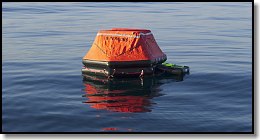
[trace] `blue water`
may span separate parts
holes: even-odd
[[[58,3],[3,3],[2,16],[2,37],[3,41],[2,56],[2,128],[4,132],[137,132],[252,132],[252,9],[251,3],[138,3]],[[167,62],[190,66],[191,71],[190,75],[186,75],[183,80],[177,80],[173,77],[156,77],[145,79],[123,79],[113,82],[83,81],[81,74],[82,58],[89,49],[93,42],[99,29],[109,29],[114,27],[144,28],[151,30],[158,44],[167,57]]]

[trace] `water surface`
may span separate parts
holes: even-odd
[[[252,7],[251,3],[152,3],[13,3],[3,3],[2,16],[2,36],[3,41],[2,56],[2,111],[2,128],[4,132],[132,132],[252,132]],[[101,29],[109,29],[115,27],[144,28],[151,30],[158,44],[167,57],[167,62],[190,66],[192,74],[185,76],[182,81],[175,77],[154,77],[143,80],[139,79],[124,79],[112,81],[98,81],[97,79],[85,81],[81,75],[82,58],[89,49],[93,42],[97,32]]]

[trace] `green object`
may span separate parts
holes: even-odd
[[[189,67],[187,66],[183,66],[175,64],[169,63],[163,62],[165,63],[160,64],[162,65],[157,65],[156,69],[157,68],[159,70],[169,74],[180,75],[181,73],[181,75],[185,74],[189,74]]]
[[[182,66],[174,64],[164,62],[163,64],[162,62],[162,65],[173,68],[173,67],[176,68],[184,68],[184,66]]]
[[[162,65],[169,67],[173,67],[174,65],[175,64],[166,63],[162,63]]]

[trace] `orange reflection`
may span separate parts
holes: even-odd
[[[109,91],[106,91],[105,94],[107,94],[108,95],[95,96],[87,96],[88,99],[89,100],[84,103],[90,104],[92,108],[99,109],[104,109],[116,112],[149,112],[151,111],[147,108],[145,108],[151,105],[149,104],[151,104],[148,98],[144,96],[130,96],[132,95],[127,96],[123,95],[125,96],[118,95],[118,96],[113,95],[109,95],[110,94]],[[96,93],[91,93],[91,92],[94,87],[88,84],[85,84],[87,94],[91,95]]]
[[[130,132],[134,131],[134,129],[128,128],[119,128],[121,129],[114,127],[108,127],[104,128],[101,128],[101,131],[120,131],[118,130],[122,131],[126,131]]]
[[[156,104],[150,100],[154,97],[161,96],[160,91],[160,82],[158,82],[158,79],[154,79],[154,77],[147,78],[141,79],[137,78],[117,79],[106,79],[100,78],[93,76],[84,75],[85,94],[84,96],[87,100],[83,103],[89,104],[91,108],[94,108],[100,110],[107,110],[115,112],[151,112],[151,105]]]
[[[102,128],[103,131],[117,131],[118,129],[119,128],[109,127],[107,128]]]

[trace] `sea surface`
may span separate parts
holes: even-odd
[[[2,111],[2,131],[7,132],[252,132],[252,4],[247,2],[239,3],[216,3],[162,2],[130,3],[124,2],[100,3],[26,3],[19,3],[7,2],[2,5]],[[141,28],[150,29],[162,51],[167,55],[167,62],[190,66],[190,74],[182,78],[166,76],[162,77],[135,78],[121,79],[111,81],[105,79],[101,82],[94,79],[83,80],[81,73],[82,63],[82,58],[90,48],[99,30],[114,28],[112,27],[135,28]]]

